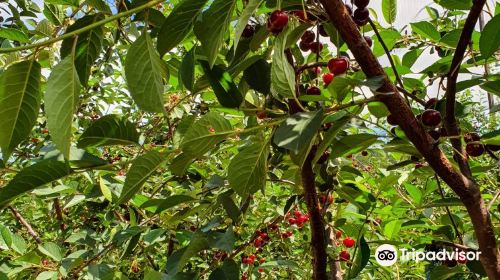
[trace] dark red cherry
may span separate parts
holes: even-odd
[[[369,5],[370,0],[354,0],[354,5],[359,8],[364,8]]]
[[[310,43],[302,40],[302,41],[299,42],[299,48],[304,52],[306,52],[310,50]]]
[[[466,145],[466,150],[467,154],[473,157],[477,157],[482,155],[485,151],[485,149],[484,145],[480,144],[476,144],[470,143]]]
[[[301,35],[301,40],[304,42],[309,43],[313,42],[315,40],[316,36],[314,32],[310,30],[306,30],[302,36]]]
[[[333,75],[338,75],[342,74],[346,72],[349,66],[349,60],[345,57],[340,57],[342,58],[337,58],[331,59],[328,63],[328,67],[331,73],[335,74]]]
[[[373,44],[373,42],[371,38],[372,37],[364,36],[364,38],[369,47],[371,48]]]
[[[441,115],[439,111],[431,109],[426,109],[422,114],[421,120],[424,125],[432,127],[438,126],[441,122]]]
[[[480,141],[481,138],[479,134],[474,132],[471,132],[464,134],[464,141],[467,143],[471,142],[475,142]]]
[[[311,95],[319,95],[321,94],[321,90],[317,87],[315,86],[311,86],[313,87],[308,88],[306,92],[306,94]]]
[[[430,98],[425,104],[425,109],[435,109],[436,104],[438,103],[438,99],[436,98]]]
[[[318,54],[323,50],[323,45],[321,43],[317,42],[313,42],[309,44],[309,48],[311,52]]]

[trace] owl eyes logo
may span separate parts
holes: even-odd
[[[376,261],[382,266],[390,266],[396,263],[398,254],[397,253],[397,249],[392,245],[387,244],[383,244],[376,249],[375,256]]]

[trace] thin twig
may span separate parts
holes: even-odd
[[[25,227],[30,235],[34,238],[37,243],[41,243],[42,241],[39,236],[39,235],[32,227],[17,210],[12,206],[8,206],[9,209],[17,220],[21,224]]]

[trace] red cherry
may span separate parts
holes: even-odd
[[[355,243],[355,240],[350,237],[346,237],[343,241],[344,246],[348,247],[346,248],[350,248],[354,247]]]
[[[248,276],[244,275],[242,275],[241,280],[248,280]]]
[[[292,224],[292,225],[297,223],[297,220],[295,218],[291,218],[287,221],[291,224]]]
[[[427,126],[434,127],[440,124],[441,122],[441,116],[440,112],[433,109],[426,109],[422,114],[421,120],[423,124]]]
[[[339,254],[340,260],[343,261],[348,261],[350,258],[350,254],[346,251],[341,251]]]
[[[309,45],[309,47],[310,51],[317,54],[321,53],[321,52],[323,49],[323,45],[321,43],[317,42],[311,42]]]
[[[423,167],[424,165],[423,164],[419,162],[420,163],[416,163],[415,165],[415,169],[418,169]]]
[[[310,50],[310,43],[305,41],[300,41],[299,43],[299,47],[301,51],[306,52]]]
[[[487,144],[486,147],[489,150],[493,152],[499,151],[500,149],[500,145]]]
[[[354,11],[353,18],[355,23],[359,26],[363,26],[368,22],[369,16],[369,11],[366,7],[364,8],[359,8]]]
[[[478,144],[470,143],[466,145],[466,150],[467,154],[473,157],[477,157],[482,155],[485,151],[484,145],[480,144]]]
[[[209,127],[211,128],[208,128],[208,132],[211,133],[215,133],[215,129],[213,127]]]
[[[260,264],[264,263],[266,260],[265,258],[260,258],[259,261]]]
[[[388,116],[387,117],[387,122],[391,125],[397,125],[397,119],[394,115],[390,115]]]
[[[342,237],[342,232],[339,230],[338,229],[335,233],[336,239],[340,239],[341,235]]]
[[[307,95],[321,95],[321,91],[318,87],[314,86],[309,88],[308,88],[306,92]]]
[[[371,0],[354,0],[354,5],[355,5],[359,8],[363,8],[367,6],[368,6],[368,5],[370,1]]]
[[[44,266],[48,266],[49,265],[49,261],[47,259],[43,259],[45,260],[42,260],[42,265]]]
[[[339,58],[337,58],[331,59],[328,63],[328,67],[331,73],[335,74],[333,75],[338,75],[342,74],[346,72],[349,66],[349,62],[347,58],[343,57]]]
[[[427,109],[435,108],[436,104],[438,103],[438,99],[436,98],[430,98],[425,104],[424,106],[426,110]]]
[[[481,138],[479,134],[474,132],[472,132],[464,134],[464,141],[467,143],[471,142],[475,142],[480,141]]]
[[[301,41],[303,41],[307,43],[310,43],[314,41],[316,36],[315,37],[315,33],[312,31],[308,30],[306,31],[305,31],[303,35],[301,37]]]
[[[298,18],[300,19],[298,20],[305,21],[303,22],[307,21],[306,14],[304,11],[305,10],[297,10],[293,12],[294,15]]]
[[[333,81],[334,75],[333,73],[325,73],[322,78],[323,78],[323,83],[324,81],[325,86],[327,86]]]
[[[257,118],[259,119],[263,119],[267,118],[267,115],[265,111],[258,111],[256,114]]]
[[[312,72],[313,70],[313,74],[314,73],[317,75],[321,74],[322,70],[322,68],[318,66],[318,67],[313,68]]]
[[[280,32],[285,28],[288,23],[289,18],[286,12],[280,10],[276,10],[274,11],[273,11],[268,19],[268,21],[267,25],[270,32],[276,34]]]
[[[253,36],[255,32],[255,27],[253,25],[249,24],[247,24],[244,29],[241,36],[244,38],[249,38]]]
[[[264,272],[264,268],[260,267],[258,270],[259,273],[263,273]]]
[[[364,36],[364,38],[369,47],[371,48],[373,44],[373,42],[371,38],[372,37]]]

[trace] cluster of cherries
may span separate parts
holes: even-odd
[[[331,83],[336,75],[340,75],[346,73],[349,67],[349,59],[343,56],[342,57],[330,59],[328,63],[329,72],[324,74],[322,77],[325,88]],[[316,86],[310,86],[306,91],[306,95],[320,95],[322,90]],[[319,74],[320,70],[315,69],[316,74]]]
[[[370,1],[368,0],[354,0],[354,3],[357,8],[356,9],[353,14],[352,12],[352,8],[350,6],[346,5],[346,7],[349,13],[353,18],[354,22],[359,26],[363,26],[367,24],[369,19],[369,11],[367,7]]]
[[[348,236],[342,240],[343,247],[344,245],[346,249],[347,248],[352,248],[355,246],[356,242],[355,240]],[[350,257],[350,253],[346,250],[342,250],[339,254],[339,259],[342,261],[349,261],[351,256]],[[336,231],[336,239],[339,240],[342,236],[342,232],[340,231]]]
[[[312,31],[307,29],[301,37],[299,44],[300,51],[301,50],[305,52],[310,51],[314,53],[318,54],[322,51],[323,47],[323,45],[319,42],[315,41],[316,37],[316,34]]]
[[[287,220],[290,225],[295,225],[299,228],[301,228],[303,227],[305,223],[309,221],[309,215],[307,214],[302,213],[300,210],[295,210],[292,216],[288,214],[287,217],[288,218]]]

